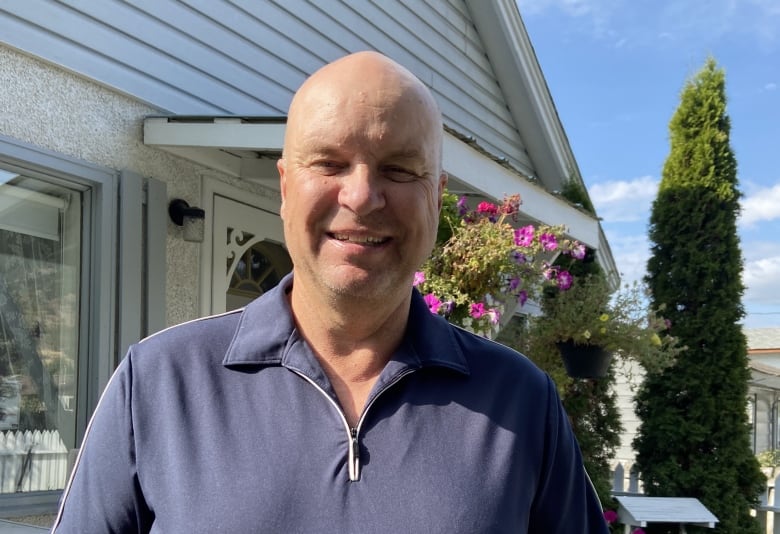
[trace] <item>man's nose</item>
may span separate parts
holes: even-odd
[[[353,167],[347,175],[343,176],[339,197],[339,202],[358,216],[364,216],[385,206],[385,199],[384,182],[376,169],[368,164],[358,164]]]

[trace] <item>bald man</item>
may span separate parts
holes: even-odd
[[[442,169],[442,119],[431,93],[412,73],[380,54],[362,51],[325,66],[304,82],[291,103],[279,170],[285,238],[295,269],[279,285],[241,310],[168,329],[133,346],[116,371],[93,417],[53,532],[235,533],[608,533],[601,509],[584,470],[579,450],[551,380],[520,354],[454,327],[431,313],[412,285],[413,275],[433,248],[446,175]]]

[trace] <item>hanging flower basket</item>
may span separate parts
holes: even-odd
[[[561,355],[567,374],[573,378],[588,378],[592,379],[605,377],[608,371],[612,356],[612,354],[603,348],[597,345],[577,345],[571,340],[556,343]]]

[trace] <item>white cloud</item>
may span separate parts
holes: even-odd
[[[597,183],[587,188],[599,215],[606,223],[647,221],[651,204],[657,193],[658,187],[658,180],[650,176],[646,176],[627,181],[613,181]]]
[[[746,262],[743,275],[744,283],[746,287],[745,298],[746,304],[750,302],[772,304],[780,308],[780,274],[780,255],[762,258]]]
[[[605,232],[607,235],[611,250],[623,283],[631,283],[634,281],[641,281],[646,273],[646,268],[649,257],[649,242],[646,234],[621,234],[618,229],[605,226]]]
[[[780,219],[780,183],[771,187],[755,190],[743,198],[741,203],[742,211],[740,218],[740,224],[749,227],[761,221],[771,221],[776,219]]]
[[[774,91],[777,89],[777,84],[773,82],[768,82],[770,83],[765,84],[763,88],[764,90],[769,92]]]

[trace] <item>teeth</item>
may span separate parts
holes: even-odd
[[[333,234],[334,238],[341,241],[346,241],[354,243],[369,244],[378,244],[384,242],[384,238],[375,237],[369,236],[359,236],[340,234]]]

